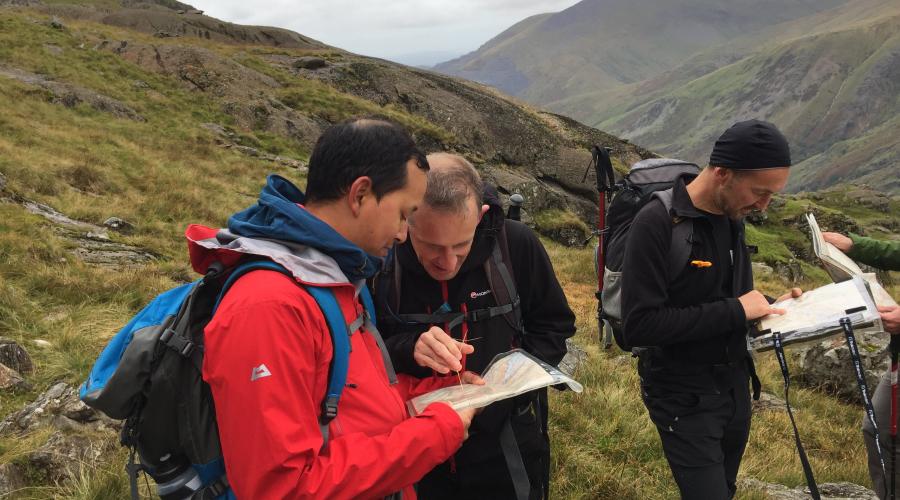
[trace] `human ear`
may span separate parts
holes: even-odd
[[[351,185],[346,197],[351,212],[354,216],[358,216],[367,197],[374,195],[371,178],[367,176],[363,176],[356,179]]]
[[[479,218],[479,222],[481,221],[484,216],[489,210],[489,205],[485,204],[483,204],[480,211]]]

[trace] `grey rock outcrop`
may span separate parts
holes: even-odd
[[[84,103],[98,111],[108,113],[116,117],[139,121],[145,121],[145,119],[129,106],[117,100],[88,89],[67,83],[54,81],[40,75],[12,68],[0,67],[0,76],[45,89],[48,93],[51,102],[68,107],[73,107],[79,104]]]
[[[759,400],[751,400],[752,413],[757,413],[767,411],[777,411],[786,412],[787,410],[786,402],[782,399],[770,393],[762,392]],[[797,413],[797,410],[792,408],[793,413]]]
[[[792,375],[799,383],[810,387],[821,388],[837,396],[850,401],[862,403],[849,351],[843,335],[837,335],[816,344],[789,349],[790,367]],[[880,332],[862,332],[856,334],[862,365],[870,391],[873,391],[881,377],[888,368],[888,358],[887,345],[889,341],[887,334]]]
[[[316,70],[327,66],[328,62],[324,59],[319,57],[305,56],[307,57],[301,57],[295,60],[291,65],[294,69],[298,69]]]
[[[0,364],[0,391],[4,391],[27,390],[29,386],[22,375],[15,370],[12,369],[3,364]]]
[[[124,234],[130,234],[134,232],[135,226],[131,223],[123,219],[116,217],[111,217],[104,221],[103,225],[108,228]]]
[[[19,411],[10,415],[0,423],[0,435],[23,435],[49,425],[56,429],[103,432],[108,431],[114,431],[122,426],[119,422],[111,419],[84,404],[78,397],[77,389],[64,383],[58,383],[39,396],[36,400]]]
[[[70,251],[78,257],[91,264],[112,268],[121,268],[138,266],[155,259],[155,255],[141,248],[113,241],[109,237],[106,228],[85,222],[75,220],[46,205],[25,199],[13,193],[8,197],[0,197],[0,201],[12,202],[22,205],[28,212],[41,216],[55,224],[54,228],[61,236],[75,243],[75,248]]]
[[[559,363],[558,368],[565,373],[571,376],[576,375],[580,367],[587,359],[587,352],[570,339],[566,339],[567,352],[563,359]]]
[[[753,478],[738,478],[738,488],[761,492],[768,498],[772,500],[807,500],[811,497],[807,487],[803,486],[792,488],[779,484],[767,483]],[[846,482],[824,483],[818,485],[822,500],[848,500],[852,499],[869,500],[877,500],[878,498],[874,492],[862,486]]]
[[[13,340],[0,337],[0,363],[23,374],[29,374],[33,372],[33,363],[27,351]]]

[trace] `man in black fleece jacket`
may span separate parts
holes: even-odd
[[[574,316],[554,273],[549,257],[535,234],[523,223],[505,219],[496,191],[484,188],[476,170],[462,157],[446,154],[428,155],[430,170],[425,199],[409,222],[409,239],[397,248],[375,286],[379,325],[397,371],[425,377],[437,372],[456,378],[454,371],[469,370],[481,373],[494,356],[518,346],[549,364],[557,365],[566,352],[565,339],[575,334]],[[549,482],[549,443],[546,430],[546,389],[490,405],[474,418],[469,438],[454,457],[428,474],[418,485],[418,494],[422,499],[447,498],[501,498],[536,499],[543,497]],[[508,270],[519,299],[507,288],[500,267]]]
[[[737,471],[750,431],[750,398],[748,382],[752,375],[755,388],[759,388],[747,346],[748,321],[783,311],[771,308],[770,301],[754,288],[749,253],[744,240],[743,218],[753,210],[765,210],[773,194],[783,189],[788,179],[790,162],[788,142],[772,124],[753,120],[735,124],[718,139],[708,166],[696,178],[682,177],[675,182],[671,214],[654,198],[636,216],[631,227],[622,271],[624,332],[629,345],[638,346],[642,396],[652,421],[657,427],[672,472],[684,499],[718,500],[734,497]],[[688,221],[693,225],[690,257],[682,270],[667,270],[673,225]],[[798,296],[801,290],[795,288],[789,295]]]

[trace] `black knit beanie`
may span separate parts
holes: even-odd
[[[716,142],[709,160],[709,165],[739,170],[755,170],[784,167],[789,167],[791,163],[790,150],[788,142],[781,132],[771,123],[758,120],[748,120],[736,123],[726,130]]]

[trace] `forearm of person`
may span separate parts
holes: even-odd
[[[851,233],[849,236],[853,242],[853,245],[848,253],[848,256],[863,263],[877,268],[896,271],[900,270],[900,240],[880,240],[861,236]]]

